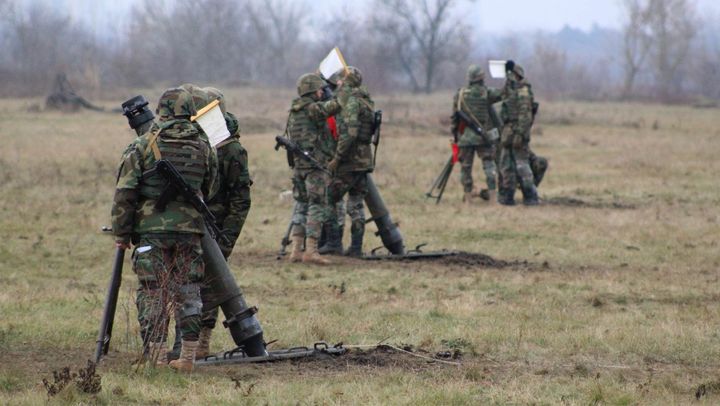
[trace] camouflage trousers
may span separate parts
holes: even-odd
[[[496,182],[497,172],[495,160],[496,150],[496,145],[486,145],[474,146],[460,147],[459,158],[461,165],[461,183],[465,192],[468,193],[473,190],[473,182],[472,171],[475,153],[482,160],[482,164],[485,175],[487,188],[490,190],[496,190]]]
[[[530,152],[529,145],[530,139],[529,134],[524,134],[516,132],[512,127],[508,125],[503,128],[501,143],[502,148],[500,152],[499,163],[500,168],[501,188],[510,191],[514,191],[519,181],[521,188],[531,188],[534,184],[534,179],[529,160]]]
[[[200,286],[204,273],[204,266],[199,234],[163,234],[141,235],[132,256],[133,270],[137,275],[140,287],[137,292],[136,304],[138,311],[138,320],[144,343],[155,342],[163,342],[167,340],[170,314],[173,314],[176,323],[180,328],[183,339],[192,341],[197,340],[200,327],[200,317],[202,309]]]
[[[368,191],[367,184],[367,172],[350,172],[338,174],[332,178],[329,188],[329,194],[330,204],[334,206],[342,202],[345,195],[348,195],[346,206],[346,210],[351,219],[351,234],[357,237],[363,235],[365,222],[364,201],[366,195]]]
[[[298,203],[298,213],[293,215],[293,225],[292,235],[319,239],[321,234],[322,224],[334,216],[332,206],[328,204],[327,190],[329,182],[329,176],[322,171],[311,169],[296,169],[293,178],[293,194],[294,198]]]

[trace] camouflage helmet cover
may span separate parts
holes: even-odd
[[[214,87],[205,87],[203,89],[208,96],[209,102],[213,100],[219,100],[220,108],[223,114],[227,113],[226,108],[225,100],[224,96],[220,90]]]
[[[185,83],[180,86],[180,88],[185,90],[190,93],[195,104],[196,109],[200,109],[206,106],[213,99],[208,94],[205,89],[191,83]]]
[[[467,79],[469,83],[472,83],[484,80],[485,78],[485,73],[482,67],[478,65],[472,64],[474,65],[470,65],[467,71]]]
[[[511,72],[515,74],[516,80],[522,80],[525,78],[525,74],[524,70],[521,65],[516,64],[515,63]]]
[[[345,73],[344,82],[351,87],[356,87],[361,85],[363,80],[362,72],[357,68],[353,66],[348,66],[346,75]]]
[[[187,90],[177,87],[179,88],[168,88],[160,97],[156,111],[161,121],[168,120],[174,118],[188,118],[196,114],[196,108],[191,94]]]
[[[300,76],[297,82],[297,91],[300,96],[304,96],[315,92],[321,89],[325,86],[325,82],[319,75],[312,73],[308,73]]]

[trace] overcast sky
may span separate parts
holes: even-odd
[[[620,28],[622,24],[621,0],[460,0],[457,10],[468,24],[476,25],[482,31],[497,34],[509,31],[545,30],[556,31],[567,25],[585,30],[592,28],[593,24],[610,28]],[[137,4],[141,0],[127,0],[120,2],[113,0],[38,0],[59,10],[66,10],[86,24],[90,29],[100,33],[106,30],[119,30],[118,22],[125,22],[127,14],[133,4]],[[286,2],[299,1],[313,8],[316,14],[332,16],[342,8],[364,12],[374,0],[285,0]],[[720,14],[720,0],[695,0],[699,7],[701,15]],[[21,3],[29,3],[34,0],[15,0]]]

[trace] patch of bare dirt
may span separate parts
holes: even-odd
[[[606,209],[634,210],[638,207],[634,204],[618,201],[606,202],[597,200],[593,201],[587,201],[577,198],[571,197],[560,196],[556,197],[551,197],[543,200],[543,204],[548,205],[562,206],[566,207],[581,208]]]

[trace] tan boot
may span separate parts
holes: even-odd
[[[490,204],[494,204],[496,201],[496,197],[497,197],[495,188],[487,191],[488,199],[487,203]]]
[[[167,366],[168,362],[167,349],[166,343],[164,342],[159,343],[155,342],[150,342],[148,350],[147,360],[153,362],[151,361],[155,360],[155,366],[160,367]]]
[[[294,263],[301,262],[303,257],[302,247],[304,240],[304,236],[292,236],[292,250],[288,258],[288,262]]]
[[[471,192],[464,192],[462,201],[463,201],[464,204],[469,206],[472,205],[473,201],[473,193]]]
[[[169,367],[175,370],[182,372],[192,372],[194,365],[195,356],[199,341],[192,341],[182,340],[181,352],[179,358],[170,362]]]
[[[309,263],[319,265],[328,265],[332,262],[328,260],[320,255],[318,251],[318,243],[317,239],[309,236],[306,240],[306,249],[304,254],[302,258],[302,263]]]
[[[203,327],[200,332],[198,342],[198,347],[195,354],[195,359],[201,359],[211,355],[209,347],[210,347],[210,342],[212,333],[212,329],[205,327]]]

